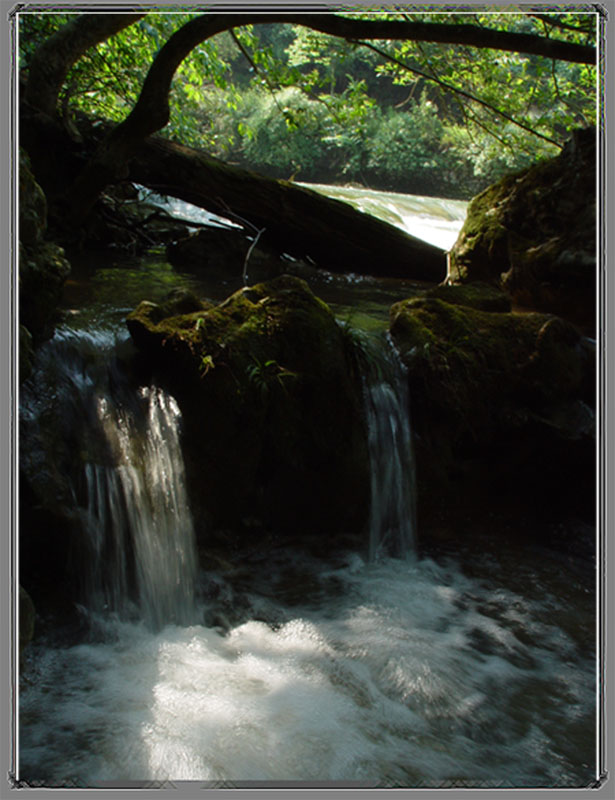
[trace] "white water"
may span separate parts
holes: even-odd
[[[127,575],[129,571],[128,553],[133,551],[136,577],[136,604],[139,614],[148,626],[155,629],[171,621],[186,625],[194,619],[194,588],[197,571],[196,549],[191,515],[185,488],[185,480],[178,428],[180,413],[175,400],[158,387],[141,387],[139,394],[146,404],[142,411],[145,417],[145,431],[140,435],[134,411],[116,407],[110,397],[99,397],[96,404],[98,416],[106,438],[118,461],[112,467],[86,463],[87,492],[86,527],[92,546],[92,563],[96,577],[88,591],[90,598],[106,597],[103,607],[125,612],[129,595]],[[113,562],[109,560],[107,538],[112,540]],[[111,584],[105,596],[104,583]]]
[[[330,197],[347,202],[359,210],[377,217],[401,229],[410,234],[445,250],[449,250],[455,242],[465,219],[468,204],[466,201],[413,195],[359,188],[316,184],[300,184]]]
[[[113,367],[113,358],[118,339],[111,331],[84,332],[61,328],[40,355],[36,381],[42,389],[41,398],[30,410],[32,419],[50,417],[60,435],[65,430],[82,448],[75,453],[68,481],[82,529],[78,559],[83,603],[96,612],[111,611],[123,617],[138,615],[153,630],[173,621],[185,625],[194,620],[194,588],[198,571],[194,530],[187,494],[179,431],[181,416],[175,399],[157,386],[129,387]],[[54,384],[57,388],[53,402],[49,403]]]
[[[494,582],[469,578],[455,565],[441,566],[426,558],[414,564],[390,559],[372,565],[352,555],[338,568],[321,567],[319,579],[329,589],[320,608],[305,604],[290,609],[273,599],[253,598],[246,621],[223,631],[202,625],[168,627],[154,633],[141,623],[104,622],[105,640],[66,648],[40,648],[21,699],[21,776],[50,785],[71,782],[91,786],[103,781],[358,781],[377,786],[469,785],[524,786],[584,785],[591,778],[593,752],[582,727],[591,710],[593,687],[575,641],[551,620],[552,612],[561,613],[561,602],[545,590],[538,601]]]
[[[380,344],[378,356],[372,360],[365,381],[366,409],[368,428],[368,443],[370,462],[371,490],[369,548],[370,560],[375,560],[386,554],[406,559],[414,554],[416,545],[415,481],[413,447],[410,426],[410,410],[406,375],[391,342],[386,340]]]
[[[268,781],[338,782],[382,787],[585,786],[596,776],[594,655],[591,648],[594,604],[585,580],[551,554],[527,547],[507,549],[496,526],[487,552],[465,553],[464,561],[442,557],[389,558],[414,541],[411,462],[392,480],[380,480],[409,434],[395,375],[385,369],[371,381],[373,492],[371,561],[355,553],[337,553],[327,561],[272,550],[209,572],[195,572],[191,517],[183,493],[183,470],[177,440],[179,419],[174,401],[155,387],[119,390],[108,360],[116,348],[115,334],[63,332],[51,344],[48,367],[62,370],[57,397],[43,391],[42,410],[24,404],[24,416],[47,413],[68,398],[68,425],[102,425],[101,442],[87,445],[78,504],[89,532],[89,567],[84,572],[86,636],[49,641],[43,624],[28,651],[19,694],[18,778],[32,785],[86,786],[190,780],[214,784]],[[472,521],[460,522],[455,541],[462,543]]]

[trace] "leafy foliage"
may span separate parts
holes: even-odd
[[[265,24],[239,28],[216,36],[195,48],[177,71],[170,98],[171,120],[164,134],[282,178],[297,175],[301,180],[360,181],[378,187],[468,197],[501,175],[558,152],[555,142],[562,145],[574,129],[596,123],[596,67],[501,51],[414,41],[387,41],[369,46],[313,31],[301,25]],[[160,48],[194,13],[152,13],[87,52],[71,69],[60,96],[64,116],[77,109],[113,120],[122,120],[135,103],[149,66]],[[405,21],[472,25],[495,30],[534,34],[582,44],[594,44],[598,15],[592,11],[538,13],[509,9],[505,12],[457,13],[342,11],[341,16],[364,19],[386,17]],[[21,68],[27,73],[28,63],[38,44],[69,19],[71,14],[19,12]]]

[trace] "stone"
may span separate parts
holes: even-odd
[[[570,510],[591,518],[595,509],[594,356],[591,345],[570,322],[542,313],[487,312],[429,297],[404,300],[391,308],[390,333],[407,369],[418,466],[419,509],[423,516],[446,509],[457,516],[463,507],[482,512],[501,501],[529,513],[543,514],[553,509]]]
[[[31,172],[29,160],[25,151],[21,150],[20,154],[19,285],[20,323],[29,332],[35,345],[42,340],[51,335],[64,283],[70,272],[70,265],[66,259],[62,248],[52,242],[44,241],[47,227],[47,205],[44,193]]]
[[[361,381],[353,366],[353,357],[343,333],[329,308],[298,278],[286,275],[239,290],[216,307],[160,318],[160,307],[144,301],[128,316],[127,326],[142,356],[174,395],[183,414],[184,452],[191,499],[196,511],[198,536],[211,546],[218,534],[228,547],[228,530],[243,544],[259,541],[266,535],[285,542],[296,540],[333,544],[344,533],[360,535],[366,522],[369,473]]]
[[[558,157],[541,162],[518,174],[507,176],[474,198],[469,206],[467,217],[458,239],[450,253],[447,282],[455,284],[483,281],[503,289],[511,298],[516,307],[555,313],[583,326],[594,327],[596,311],[596,129],[578,130]]]

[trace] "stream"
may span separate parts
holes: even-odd
[[[82,521],[83,543],[76,572],[84,600],[78,611],[84,623],[78,636],[41,630],[29,647],[20,679],[18,726],[19,780],[32,787],[158,786],[168,781],[198,781],[201,786],[311,785],[328,781],[340,786],[387,788],[586,787],[596,778],[596,601],[592,582],[542,547],[517,546],[489,530],[490,548],[463,543],[446,552],[430,553],[418,549],[413,495],[414,473],[406,380],[383,334],[391,304],[426,288],[417,282],[328,275],[313,276],[312,290],[330,304],[341,323],[349,320],[381,345],[378,367],[364,377],[373,489],[369,541],[361,552],[335,551],[328,558],[273,549],[215,568],[199,568],[190,506],[183,485],[181,415],[173,397],[156,385],[128,382],[117,368],[117,355],[132,347],[123,319],[143,299],[157,301],[178,285],[218,302],[241,286],[241,276],[197,276],[171,268],[159,250],[138,259],[119,254],[90,256],[77,263],[66,286],[63,321],[52,340],[39,350],[33,376],[22,389],[21,446],[45,423],[89,443],[79,449],[70,478],[76,512]],[[409,223],[416,214],[445,249],[462,224],[464,209],[457,201],[398,196],[373,193],[361,200]]]

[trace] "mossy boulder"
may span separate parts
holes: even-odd
[[[474,198],[469,206],[466,220],[456,243],[451,251],[447,279],[449,283],[489,282],[503,289],[518,307],[555,313],[583,325],[593,325],[595,316],[596,250],[596,129],[579,130],[557,157],[540,163],[518,174],[507,176]]]
[[[47,205],[44,193],[33,176],[27,154],[21,149],[20,154],[20,200],[19,287],[20,323],[29,332],[35,344],[51,334],[64,283],[70,272],[70,266],[61,247],[44,239],[47,227]]]
[[[511,310],[511,301],[509,296],[501,290],[487,283],[479,282],[464,284],[441,284],[430,289],[425,293],[425,297],[440,299],[450,304],[466,306],[479,310],[494,312],[506,312]]]
[[[501,501],[542,514],[558,509],[591,516],[594,504],[594,355],[591,342],[583,338],[572,324],[554,316],[537,313],[494,313],[451,304],[433,297],[401,301],[392,307],[390,332],[408,370],[413,424],[416,436],[420,510],[427,513],[448,507],[453,512],[479,505],[486,509]]]
[[[369,484],[368,463],[360,378],[355,372],[347,341],[329,308],[299,279],[285,275],[238,291],[218,306],[167,316],[154,303],[142,302],[126,321],[130,332],[143,357],[175,396],[183,413],[185,459],[190,490],[197,513],[199,536],[204,544],[233,531],[232,540],[257,542],[265,535],[288,540],[313,536],[322,543],[341,533],[360,534],[366,519]]]

